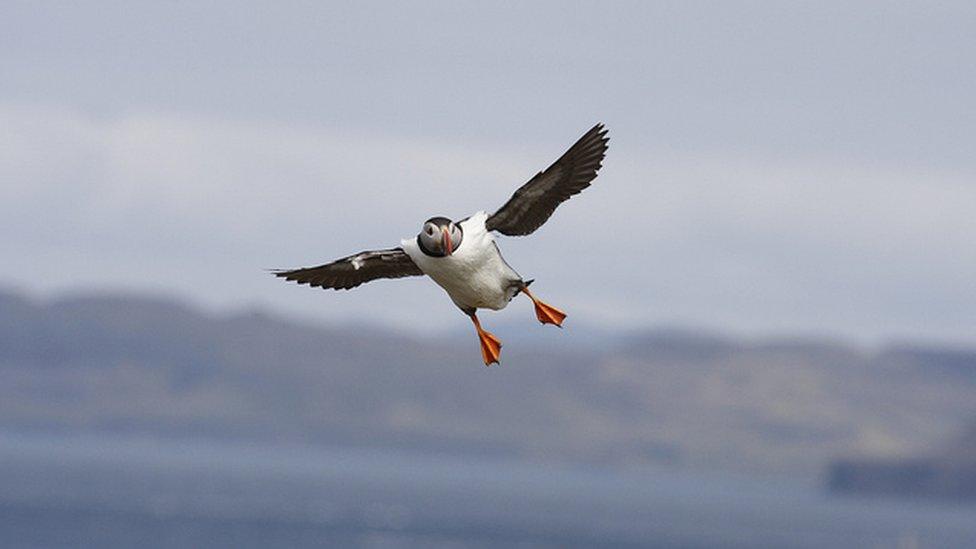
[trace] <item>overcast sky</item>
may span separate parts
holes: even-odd
[[[440,4],[208,3],[204,8],[191,2],[47,4],[6,1],[0,12],[0,285],[46,296],[95,288],[173,293],[218,311],[255,306],[328,321],[371,320],[414,329],[455,327],[466,322],[439,288],[422,279],[376,282],[347,293],[315,291],[276,281],[261,269],[314,265],[364,249],[396,245],[434,214],[460,219],[479,209],[492,210],[598,120],[606,123],[612,139],[605,166],[593,187],[564,205],[531,237],[500,242],[508,261],[527,278],[535,278],[537,293],[583,323],[611,328],[664,325],[703,326],[749,335],[807,333],[844,335],[867,343],[898,337],[976,344],[976,3],[626,3]],[[486,319],[486,325],[532,313],[526,302]]]

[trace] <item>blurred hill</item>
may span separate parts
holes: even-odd
[[[256,313],[212,317],[175,300],[125,295],[96,295],[37,301],[13,292],[0,292],[0,425],[5,430],[90,431],[400,448],[442,452],[491,454],[542,461],[638,466],[646,464],[817,477],[829,461],[840,456],[867,455],[893,459],[925,454],[951,439],[976,413],[976,351],[897,344],[871,351],[838,341],[790,339],[746,341],[695,331],[657,330],[616,335],[581,334],[573,345],[575,326],[567,325],[566,345],[533,345],[526,337],[508,338],[503,323],[491,327],[506,344],[501,367],[483,368],[473,333],[458,331],[425,340],[367,326],[313,326]]]
[[[876,457],[848,458],[837,460],[829,468],[828,485],[834,492],[879,495],[891,495],[915,497],[929,497],[951,499],[976,499],[976,422],[971,427],[949,444],[910,458],[885,459]]]

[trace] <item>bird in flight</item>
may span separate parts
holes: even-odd
[[[471,318],[479,338],[482,356],[486,367],[500,361],[501,340],[482,328],[477,315],[477,309],[502,310],[518,294],[524,294],[533,302],[537,319],[542,323],[560,326],[567,314],[534,296],[528,289],[533,280],[524,280],[502,257],[492,232],[510,236],[524,236],[532,233],[548,220],[558,205],[589,186],[596,177],[607,149],[607,131],[602,124],[596,124],[547,169],[538,173],[516,191],[502,207],[490,215],[482,211],[456,222],[440,216],[427,219],[416,237],[402,240],[400,247],[362,252],[316,267],[273,271],[274,275],[297,283],[325,289],[350,289],[376,279],[427,275],[445,290],[454,303]]]

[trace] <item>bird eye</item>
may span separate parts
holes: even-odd
[[[432,227],[428,225],[426,229],[426,233],[430,236],[432,236],[434,231]]]

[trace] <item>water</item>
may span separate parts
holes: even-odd
[[[976,547],[976,506],[831,497],[816,486],[799,483],[655,471],[632,473],[536,465],[507,461],[358,450],[85,436],[47,436],[0,433],[0,547],[291,547],[643,547]]]

